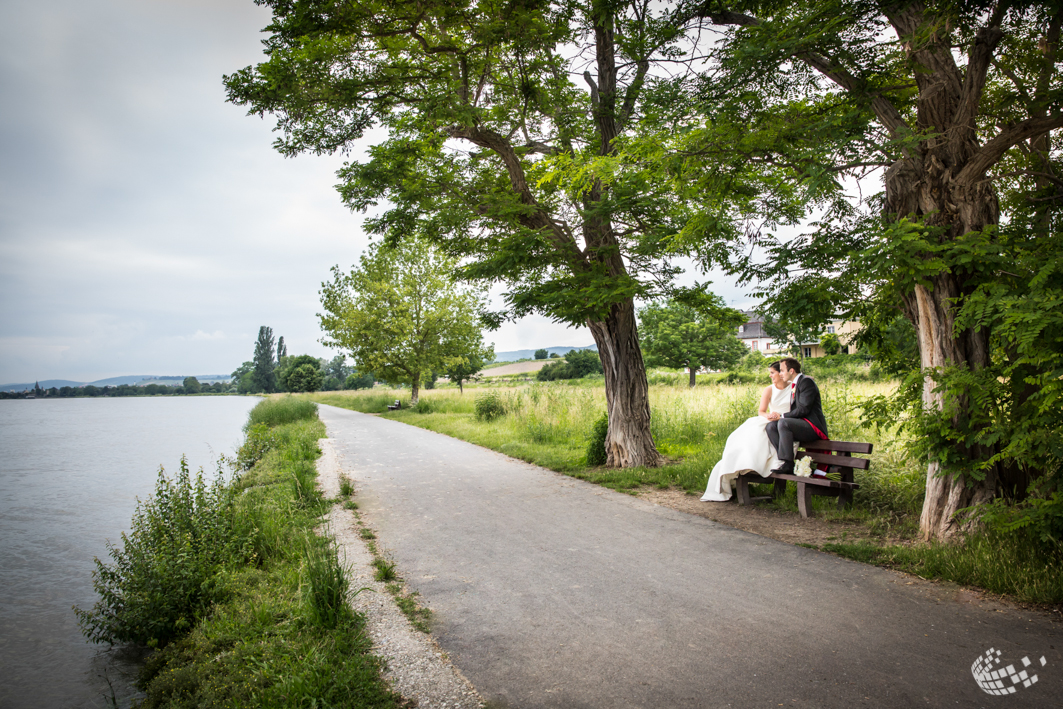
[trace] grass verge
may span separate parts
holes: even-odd
[[[363,632],[364,618],[350,609],[347,579],[332,538],[315,534],[330,503],[322,499],[315,486],[317,439],[326,435],[313,404],[293,398],[278,405],[267,399],[249,416],[248,431],[268,429],[240,459],[244,471],[210,495],[175,496],[161,487],[135,520],[131,538],[139,536],[143,544],[126,547],[139,563],[103,567],[97,582],[111,581],[112,592],[145,584],[130,577],[150,575],[156,607],[145,610],[144,617],[160,617],[176,606],[189,588],[209,589],[208,597],[178,613],[174,634],[154,638],[157,648],[144,664],[139,681],[146,694],[141,707],[292,707],[331,706],[384,708],[402,706],[402,700],[381,680],[382,661],[370,654],[371,644]],[[177,530],[179,552],[161,560],[153,557],[171,531],[173,514],[187,506],[204,516],[202,506],[213,506],[214,535],[222,540],[209,568],[197,560],[203,539],[196,530]],[[93,619],[109,620],[128,612],[121,602],[109,604],[101,592],[101,603],[83,615],[83,625],[91,626]]]

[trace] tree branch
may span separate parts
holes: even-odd
[[[1005,33],[997,26],[988,26],[978,30],[970,51],[967,68],[959,103],[953,118],[953,126],[967,128],[968,130],[954,132],[952,140],[967,140],[975,131],[975,119],[985,86],[988,70],[995,50]],[[964,137],[961,133],[968,133]]]
[[[997,163],[1007,151],[1018,143],[1063,127],[1063,113],[1055,113],[1047,116],[1028,119],[1011,126],[986,143],[968,162],[956,177],[956,181],[968,184],[980,181],[987,170]]]

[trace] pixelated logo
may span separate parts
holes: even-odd
[[[1000,696],[1014,694],[1020,684],[1025,688],[1029,688],[1038,681],[1038,676],[1027,671],[1032,664],[1028,657],[1023,657],[1021,661],[1023,666],[1022,670],[1016,670],[1014,665],[1009,665],[1002,669],[993,669],[1000,661],[1001,651],[990,648],[984,655],[980,655],[971,666],[972,675],[981,689],[991,695],[996,695]],[[1042,656],[1039,661],[1042,668],[1047,664],[1046,659]]]

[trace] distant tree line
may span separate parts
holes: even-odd
[[[195,377],[186,377],[182,385],[175,386],[155,384],[150,384],[142,386],[127,384],[100,387],[89,385],[77,387],[65,386],[60,388],[54,387],[46,389],[37,386],[28,392],[0,392],[0,399],[22,399],[31,394],[36,398],[120,397],[139,396],[203,394],[221,394],[230,392],[229,384],[222,382],[207,384],[200,383]]]

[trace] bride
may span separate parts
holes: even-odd
[[[772,384],[763,390],[757,416],[748,419],[730,434],[726,442],[722,458],[712,470],[705,493],[701,501],[728,501],[732,495],[733,482],[739,473],[752,471],[767,477],[772,469],[779,467],[781,463],[766,434],[766,425],[790,410],[790,389],[780,371],[780,363],[774,362],[769,366],[768,373]]]

